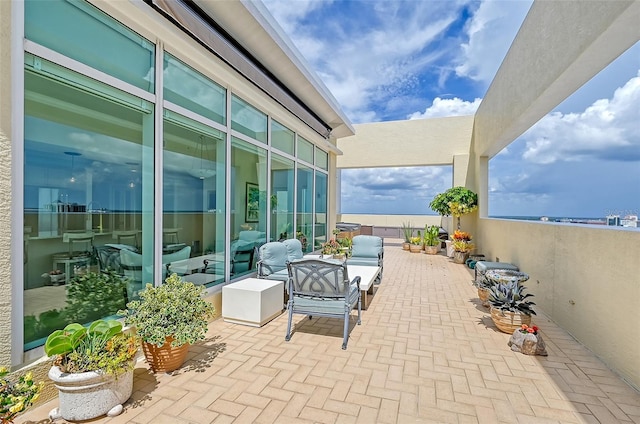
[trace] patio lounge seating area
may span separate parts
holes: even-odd
[[[409,423],[640,423],[640,395],[609,369],[587,349],[538,311],[532,322],[541,328],[549,356],[529,356],[511,351],[507,344],[510,336],[495,329],[487,309],[482,307],[472,284],[473,271],[443,255],[409,254],[389,238],[385,242],[385,284],[375,285],[376,292],[368,309],[362,312],[362,325],[356,325],[355,313],[351,315],[348,350],[342,350],[343,321],[337,318],[294,316],[296,331],[290,343],[284,340],[287,324],[286,312],[260,328],[228,323],[219,318],[210,324],[207,341],[190,347],[189,360],[173,374],[151,374],[143,361],[137,364],[133,394],[121,416],[90,421],[100,423]],[[49,410],[58,403],[54,400],[28,411],[15,423],[45,423]]]

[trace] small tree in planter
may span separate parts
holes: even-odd
[[[460,229],[460,217],[465,214],[470,213],[477,209],[478,203],[478,197],[476,193],[462,186],[458,186],[449,189],[442,193],[436,195],[429,205],[430,208],[442,216],[447,216],[452,215],[457,218],[457,229]]]
[[[138,336],[142,339],[145,356],[153,372],[170,372],[180,367],[184,361],[188,352],[189,345],[204,339],[208,325],[208,319],[214,315],[215,310],[214,306],[203,298],[205,288],[189,282],[185,282],[175,273],[167,277],[164,284],[158,287],[148,284],[139,294],[140,299],[127,303],[127,309],[118,313],[125,316],[125,324],[135,326]]]

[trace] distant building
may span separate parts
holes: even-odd
[[[621,224],[620,216],[618,215],[608,215],[606,218],[606,225],[611,226],[620,226]]]
[[[622,219],[621,218],[619,226],[620,225],[624,227],[633,227],[637,228],[638,226],[638,216],[636,215],[627,215]]]

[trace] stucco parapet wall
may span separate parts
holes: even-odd
[[[337,158],[337,168],[388,167],[399,167],[433,165],[452,165],[454,155],[469,154],[474,121],[474,116],[458,116],[452,117],[371,123],[354,125],[357,133],[353,136],[340,138],[337,143],[338,148],[344,153]]]
[[[519,136],[640,39],[640,1],[625,0],[615,1],[595,1],[535,1],[518,33],[476,113],[475,134],[477,155],[492,157]]]

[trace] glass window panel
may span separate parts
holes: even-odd
[[[25,5],[25,34],[26,38],[78,61],[150,92],[154,92],[154,65],[155,49],[154,44],[124,26],[85,1],[47,0],[26,0]]]
[[[316,150],[316,166],[317,166],[324,170],[328,170],[328,153],[316,147],[315,152]]]
[[[232,128],[233,129],[254,139],[266,143],[267,141],[267,115],[266,115],[236,96],[232,96],[231,114]]]
[[[226,90],[201,74],[169,54],[165,52],[163,69],[164,99],[201,115],[214,121],[222,124],[226,124]]]
[[[29,67],[25,69],[24,212],[25,253],[24,292],[24,333],[25,351],[41,345],[50,332],[72,322],[87,323],[100,318],[112,316],[137,294],[144,283],[153,281],[153,110],[150,104],[143,108],[134,108],[134,104],[143,104],[133,97],[95,81],[86,86],[86,78],[60,68],[57,78],[53,77],[55,66],[43,60],[43,66],[48,72],[38,72]],[[108,284],[98,282],[96,275],[110,268],[116,275]],[[125,269],[122,251],[126,251],[136,260],[135,265]]]
[[[313,240],[313,224],[313,169],[302,165],[298,165],[297,174],[297,226],[296,233],[298,238],[303,238],[309,240]],[[303,250],[306,254],[313,250],[313,243],[307,243],[307,248]]]
[[[294,187],[294,162],[279,155],[273,154],[271,165],[271,197],[270,201],[271,213],[271,225],[270,240],[281,240],[296,237],[293,233],[294,205],[294,196],[295,192]]]
[[[225,265],[224,261],[225,247],[225,134],[179,115],[166,111],[164,124],[163,177],[163,268],[182,275],[184,281],[191,281],[196,284],[209,286],[223,282],[225,275]]]
[[[253,255],[253,248],[259,246],[266,241],[267,189],[267,159],[266,150],[245,142],[234,137],[232,139],[231,156],[231,237],[230,253],[231,261],[231,278],[254,272],[256,259]]]
[[[301,137],[298,137],[298,144],[297,157],[302,160],[311,164],[313,164],[313,159],[314,147],[312,143]]]
[[[284,152],[289,154],[294,155],[294,147],[295,135],[293,131],[275,121],[272,121],[271,132],[271,138],[272,146]]]
[[[315,212],[314,216],[315,218],[314,227],[315,233],[314,237],[315,243],[315,249],[321,248],[321,243],[327,242],[327,175],[316,171],[315,198]]]

